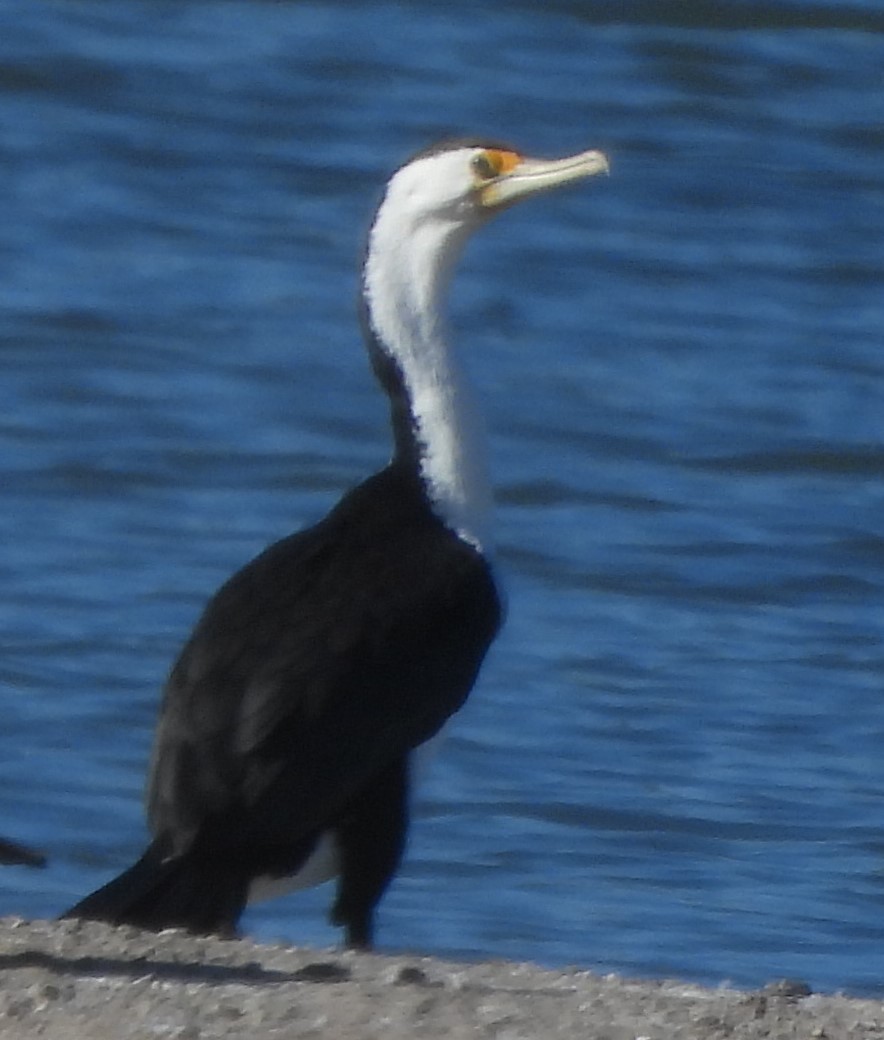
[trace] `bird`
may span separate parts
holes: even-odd
[[[42,867],[46,865],[46,858],[44,854],[6,838],[0,838],[0,865],[23,865],[33,867]]]
[[[231,577],[211,598],[170,673],[163,694],[148,775],[146,805],[151,841],[139,861],[62,915],[161,930],[178,927],[200,934],[233,935],[246,904],[337,878],[330,916],[348,948],[372,949],[377,907],[404,856],[414,786],[447,721],[465,702],[503,617],[490,523],[491,499],[483,424],[459,353],[447,333],[444,306],[453,269],[467,239],[495,213],[538,193],[609,171],[606,155],[595,149],[557,160],[532,159],[504,143],[462,138],[443,141],[417,153],[390,176],[370,227],[362,266],[358,316],[374,374],[389,399],[393,449],[389,463],[349,492],[315,525],[277,541]]]

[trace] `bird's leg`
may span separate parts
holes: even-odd
[[[345,944],[350,948],[369,949],[373,946],[374,911],[397,868],[404,850],[408,819],[408,775],[406,758],[401,758],[388,766],[369,783],[350,804],[335,829],[340,853],[341,865],[337,896],[330,916],[332,923],[345,928]]]

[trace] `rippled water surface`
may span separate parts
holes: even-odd
[[[341,492],[387,460],[386,409],[365,364],[354,315],[356,271],[366,225],[387,174],[412,151],[453,131],[492,136],[549,156],[600,146],[612,155],[612,175],[509,212],[471,245],[453,289],[453,321],[487,408],[498,497],[499,565],[508,586],[509,622],[422,793],[406,865],[381,908],[381,946],[748,984],[790,974],[821,988],[884,994],[884,442],[884,273],[884,20],[879,3],[704,3],[397,4],[8,0],[0,9],[0,699],[0,831],[47,849],[50,869],[0,873],[0,912],[51,916],[129,863],[146,840],[140,798],[160,685],[204,601],[224,578],[270,541],[321,516]],[[331,944],[326,890],[278,900],[246,915],[245,929],[258,937]]]

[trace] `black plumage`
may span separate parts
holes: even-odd
[[[435,734],[465,700],[500,621],[499,601],[488,565],[479,553],[447,528],[429,506],[422,483],[410,465],[395,462],[351,492],[317,526],[274,544],[228,581],[211,600],[171,674],[164,695],[149,783],[148,814],[154,840],[137,865],[74,907],[68,914],[158,928],[178,926],[201,932],[232,932],[255,877],[296,874],[325,829],[337,832],[342,872],[332,920],[344,926],[349,945],[370,945],[372,912],[398,865],[405,840],[409,752]]]
[[[72,908],[67,914],[157,928],[177,926],[200,932],[232,932],[245,905],[270,878],[306,884],[339,877],[332,915],[353,947],[371,945],[375,908],[401,859],[407,831],[414,755],[464,703],[502,618],[500,601],[488,559],[490,495],[481,426],[458,358],[446,341],[440,312],[449,274],[468,234],[518,199],[607,170],[607,159],[597,151],[552,161],[528,159],[502,146],[459,140],[425,150],[394,174],[375,217],[364,262],[360,317],[374,371],[390,400],[394,451],[390,465],[352,491],[318,525],[274,544],[229,580],[212,598],[169,677],[162,704],[147,790],[151,844],[134,866]]]

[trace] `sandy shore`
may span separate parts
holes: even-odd
[[[189,1040],[322,1037],[332,1040],[493,1038],[497,1040],[638,1040],[717,1040],[723,1038],[783,1038],[833,1040],[884,1038],[884,1006],[880,1002],[810,994],[799,983],[779,982],[752,993],[723,988],[711,990],[677,982],[637,982],[578,971],[550,972],[531,965],[503,963],[457,964],[429,958],[359,954],[257,945],[251,942],[196,938],[177,932],[153,934],[83,922],[31,922],[0,920],[0,1039],[39,1037],[62,1040],[120,1040],[146,1038]]]

